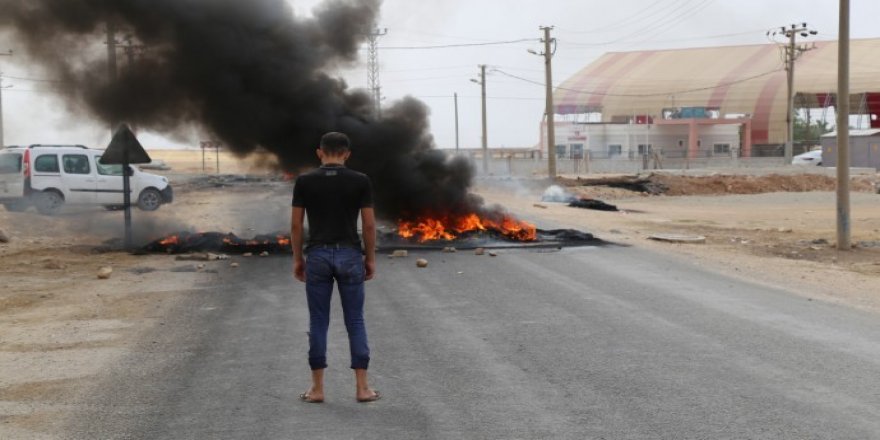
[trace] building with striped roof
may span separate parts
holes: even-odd
[[[776,44],[753,45],[607,53],[556,87],[554,97],[558,123],[563,138],[557,145],[565,145],[567,137],[582,140],[584,134],[597,132],[589,125],[604,124],[653,125],[654,128],[630,127],[637,133],[652,129],[656,140],[667,138],[666,145],[654,146],[670,152],[679,147],[692,157],[712,147],[698,139],[713,131],[738,145],[731,148],[744,157],[754,155],[753,145],[774,147],[784,144],[786,135],[786,76],[783,46]],[[837,41],[820,41],[804,47],[795,64],[794,99],[796,108],[822,110],[808,112],[811,118],[824,118],[833,126],[833,119],[825,110],[834,106],[837,87]],[[851,40],[851,111],[864,117],[862,128],[880,128],[880,39]],[[587,148],[592,153],[600,153],[610,145],[588,141]],[[737,132],[734,142],[730,140],[731,130]],[[546,151],[545,141],[541,141],[542,150]]]

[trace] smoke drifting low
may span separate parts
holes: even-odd
[[[245,155],[261,147],[275,154],[286,169],[297,170],[317,163],[314,151],[323,132],[340,130],[352,137],[354,153],[349,165],[370,175],[374,182],[378,214],[387,220],[410,219],[435,212],[451,213],[482,210],[482,202],[468,193],[474,172],[464,159],[448,160],[434,149],[427,121],[428,108],[412,97],[393,103],[378,120],[372,113],[373,104],[367,93],[350,90],[344,82],[325,73],[332,68],[356,62],[360,45],[375,26],[381,0],[328,0],[315,10],[312,18],[295,17],[286,0],[0,0],[0,28],[10,31],[21,46],[17,48],[61,79],[61,89],[73,107],[82,107],[99,119],[110,122],[126,121],[161,132],[172,133],[196,125],[212,133],[235,152]],[[105,52],[95,51],[95,43],[102,40],[107,23],[113,23],[120,36],[130,34],[147,49],[134,66],[128,67],[121,56],[118,81],[109,81]]]

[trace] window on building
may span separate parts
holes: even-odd
[[[63,155],[63,162],[64,172],[68,174],[90,174],[91,172],[88,156],[84,155]]]
[[[714,146],[713,150],[714,154],[730,154],[731,149],[730,148],[730,144],[726,143],[715,143]]]
[[[562,144],[564,145],[556,145],[556,154],[558,158],[565,158],[567,154],[567,145]]]
[[[55,154],[48,154],[46,155],[42,155],[37,157],[34,162],[34,168],[35,172],[56,173],[60,172],[58,161],[58,156]]]
[[[608,145],[608,153],[609,157],[620,156],[622,155],[622,145],[618,144],[612,144]]]
[[[638,154],[642,156],[651,154],[653,149],[651,144],[639,144],[638,147]]]
[[[571,144],[570,147],[570,157],[573,159],[583,159],[584,155],[584,145],[582,144]]]
[[[679,139],[678,141],[678,145],[679,147],[683,147],[684,145],[684,141],[683,139]]]

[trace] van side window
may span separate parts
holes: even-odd
[[[98,174],[108,176],[122,176],[122,165],[106,165],[100,162],[100,156],[96,156],[95,161]]]
[[[36,172],[57,173],[60,172],[57,154],[40,155],[35,159],[34,166],[35,173]]]
[[[21,173],[22,169],[22,155],[15,153],[11,153],[9,154],[4,154],[0,155],[0,174],[17,174]]]
[[[63,155],[63,165],[65,173],[70,174],[91,174],[90,166],[87,155]]]

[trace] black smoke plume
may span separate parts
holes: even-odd
[[[328,0],[314,10],[313,18],[297,17],[286,0],[0,0],[0,25],[19,45],[17,53],[30,57],[60,79],[60,89],[75,110],[83,110],[108,123],[124,121],[167,134],[197,126],[217,137],[236,153],[245,156],[261,147],[275,154],[285,170],[299,170],[318,163],[314,152],[323,132],[343,131],[353,139],[353,156],[349,165],[372,176],[379,216],[390,220],[412,219],[433,213],[480,212],[483,203],[468,192],[474,174],[467,160],[449,159],[434,149],[427,121],[428,107],[410,97],[386,107],[380,119],[373,114],[373,103],[367,92],[350,90],[344,82],[325,72],[357,62],[359,49],[376,24],[381,0]],[[108,23],[112,23],[121,36],[128,34],[145,49],[132,66],[120,51],[118,80],[109,80],[106,49],[99,49]]]

